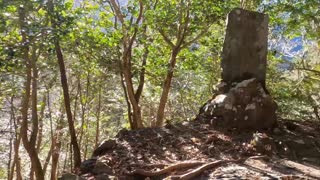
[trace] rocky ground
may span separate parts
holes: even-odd
[[[169,124],[162,128],[150,128],[133,131],[123,130],[119,132],[115,139],[106,141],[99,146],[95,151],[92,158],[83,162],[78,178],[91,179],[157,179],[320,179],[320,124],[317,122],[306,122],[287,120],[280,120],[276,129],[265,131],[239,131],[235,129],[229,129],[216,127],[211,121],[198,119],[193,121],[176,124]],[[64,177],[71,176],[76,176],[71,174],[65,174]]]

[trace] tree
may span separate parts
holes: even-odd
[[[27,34],[28,30],[26,24],[25,25],[26,19],[26,5],[20,6],[19,11],[19,18],[21,31],[22,41],[22,54],[25,61],[26,67],[26,73],[25,92],[22,104],[21,112],[22,116],[21,135],[24,146],[28,153],[31,160],[32,167],[32,171],[34,171],[37,179],[44,179],[44,174],[42,168],[41,163],[36,150],[36,141],[38,133],[38,128],[37,105],[37,70],[35,62],[36,60],[36,54],[35,56],[36,50],[34,46],[32,50],[32,56],[30,59],[29,52],[29,40]],[[29,103],[31,87],[32,82],[32,93],[31,97],[32,101],[32,130],[30,140],[28,138],[28,115]],[[32,74],[33,71],[33,76]]]
[[[59,40],[59,31],[57,28],[57,17],[53,14],[55,14],[54,7],[54,3],[50,0],[48,2],[48,12],[50,16],[52,27],[55,33],[54,38],[54,45],[59,66],[61,79],[61,82],[63,90],[63,95],[65,104],[65,108],[67,116],[68,121],[69,131],[71,138],[71,144],[73,148],[74,161],[74,165],[75,169],[81,168],[80,167],[81,162],[81,158],[80,149],[77,140],[71,109],[70,102],[69,92],[67,79],[65,67],[64,60]]]
[[[203,1],[191,1],[187,0],[173,1],[168,1],[164,0],[162,1],[158,1],[157,7],[152,16],[153,26],[159,33],[167,44],[170,50],[170,56],[168,64],[166,76],[163,83],[156,120],[156,126],[162,126],[164,122],[164,117],[165,107],[167,102],[172,80],[178,56],[182,49],[186,48],[192,44],[195,43],[208,32],[209,28],[215,23],[220,23],[221,18],[228,12],[227,4],[222,1],[211,2]]]
[[[132,49],[139,29],[138,27],[141,23],[143,17],[144,9],[144,5],[142,1],[143,0],[139,0],[139,10],[137,14],[133,12],[130,18],[130,21],[127,21],[125,15],[121,11],[119,3],[114,0],[110,0],[110,4],[115,15],[116,21],[119,21],[121,27],[122,39],[121,41],[122,51],[120,66],[121,66],[121,76],[123,76],[125,95],[126,93],[128,104],[128,109],[132,108],[132,112],[129,112],[128,117],[129,115],[129,121],[132,129],[136,129],[144,127],[143,126],[141,111],[141,108],[139,104],[139,99],[141,95],[143,87],[144,81],[143,82],[144,73],[145,72],[141,71],[141,77],[140,84],[137,90],[135,90],[132,80],[133,75],[132,74]],[[135,21],[133,22],[134,17]]]

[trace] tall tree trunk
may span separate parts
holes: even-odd
[[[143,126],[141,110],[139,103],[135,97],[135,94],[133,86],[132,77],[131,60],[132,52],[132,48],[137,35],[139,23],[141,23],[141,21],[143,14],[143,4],[141,0],[139,0],[139,5],[140,7],[138,16],[134,24],[131,23],[128,28],[125,24],[125,19],[123,14],[122,14],[120,6],[118,1],[113,0],[109,0],[111,8],[115,15],[115,18],[119,20],[121,22],[122,26],[122,32],[124,36],[122,42],[123,49],[122,56],[122,60],[121,69],[123,74],[125,85],[126,92],[128,97],[128,100],[133,111],[129,113],[130,117],[132,112],[132,115],[131,120],[132,120],[132,124],[131,128],[134,129],[143,128]],[[134,31],[130,36],[130,29],[134,27]],[[133,15],[132,18],[133,20]]]
[[[33,46],[32,51],[31,59],[32,75],[32,83],[31,102],[31,110],[32,130],[30,140],[30,147],[35,149],[37,155],[38,157],[38,154],[37,143],[36,145],[39,129],[39,120],[37,107],[38,103],[38,71],[36,63],[37,59],[36,54],[37,48]],[[42,175],[44,176],[44,175],[41,164],[38,165],[31,163],[30,179],[33,180],[34,176],[34,172],[35,173],[42,171]],[[39,157],[39,161],[40,163],[40,161]],[[38,177],[38,175],[35,176]]]
[[[20,6],[19,12],[19,16],[21,31],[23,48],[22,49],[23,57],[25,61],[26,67],[26,80],[24,86],[24,95],[23,95],[21,111],[22,116],[22,120],[20,132],[22,139],[23,144],[30,158],[33,169],[38,180],[44,180],[44,175],[39,158],[35,147],[35,143],[37,132],[37,116],[34,107],[32,109],[32,121],[33,129],[32,129],[30,141],[28,139],[28,114],[30,94],[31,90],[32,72],[32,66],[35,60],[30,61],[29,54],[29,48],[27,36],[27,29],[25,25],[25,8]],[[32,106],[34,106],[36,99],[36,82],[33,82],[33,88],[32,99],[33,103]],[[37,77],[37,72],[35,68],[33,73],[35,81]]]
[[[172,80],[173,76],[174,68],[175,68],[176,60],[178,54],[180,50],[179,48],[173,48],[170,59],[169,67],[167,73],[166,78],[163,85],[163,89],[162,92],[158,109],[157,113],[156,126],[159,127],[163,126],[164,120],[164,115],[165,107],[167,102]]]
[[[55,43],[55,45],[56,53],[59,65],[61,78],[61,84],[62,84],[64,100],[65,104],[65,108],[67,116],[69,128],[69,132],[71,137],[71,144],[73,149],[74,167],[75,169],[80,168],[81,160],[81,156],[79,146],[78,144],[74,126],[74,122],[72,116],[72,114],[70,106],[70,100],[68,86],[64,61],[60,45],[58,40],[56,38]]]
[[[70,101],[68,85],[65,67],[64,60],[59,40],[59,36],[56,35],[54,39],[54,43],[56,54],[58,61],[60,71],[60,75],[63,92],[63,93],[65,108],[67,116],[69,131],[71,139],[71,144],[73,149],[74,167],[76,169],[80,168],[81,160],[81,156],[79,147],[74,126],[74,122],[72,116],[71,108],[70,105]],[[54,11],[54,5],[52,1],[53,0],[48,0],[48,9],[51,20],[52,27],[54,31],[57,29],[56,18],[55,20]]]

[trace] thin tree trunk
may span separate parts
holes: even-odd
[[[16,134],[16,131],[14,131],[14,112],[13,103],[14,97],[15,96],[11,95],[10,100],[10,119],[9,123],[10,131],[11,135],[10,133],[9,148],[9,159],[7,165],[7,176],[9,180],[11,173],[11,167],[13,163],[13,168],[14,166],[14,160],[12,160],[12,156],[14,148],[13,145],[15,137],[15,134],[12,133],[15,132]],[[14,79],[11,80],[14,81]]]
[[[136,129],[135,128],[132,117],[131,106],[128,96],[127,90],[124,80],[123,73],[121,65],[120,64],[121,69],[120,67],[120,72],[121,84],[124,92],[125,98],[127,105],[128,120],[130,125],[131,130],[132,129]]]
[[[59,121],[56,128],[55,133],[53,133],[53,125],[51,112],[50,99],[50,94],[48,89],[47,91],[47,100],[49,115],[50,125],[51,143],[51,147],[47,157],[46,162],[44,166],[44,170],[46,170],[47,166],[49,163],[51,157],[52,157],[51,170],[51,175],[50,173],[51,179],[57,179],[57,163],[59,158],[60,144],[56,142],[59,140],[57,140],[61,132],[62,123],[63,115],[65,113],[62,113]]]
[[[52,154],[53,147],[51,146],[53,146],[51,143],[50,149],[47,154],[43,167],[44,174],[46,174],[47,168],[49,164]]]
[[[21,127],[20,131],[22,139],[23,144],[30,158],[33,169],[38,180],[43,180],[44,176],[39,158],[35,148],[35,142],[37,131],[37,121],[34,108],[32,108],[32,120],[33,128],[31,134],[31,138],[29,142],[28,137],[28,114],[30,94],[31,89],[32,73],[32,63],[35,63],[30,61],[29,54],[29,48],[27,36],[27,29],[25,25],[25,10],[23,7],[19,9],[19,16],[21,31],[22,39],[22,43],[25,46],[22,48],[23,56],[26,66],[26,80],[24,86],[24,95],[22,101],[22,105],[21,109],[22,119]],[[34,102],[36,102],[36,92],[33,92],[32,99],[33,103],[32,106],[34,106]],[[36,82],[33,82],[33,91],[36,91]],[[35,80],[37,77],[37,72],[35,69],[34,73],[34,77],[36,74]]]
[[[79,95],[81,107],[81,121],[80,130],[80,134],[78,134],[79,140],[78,140],[80,148],[81,148],[83,135],[84,131],[84,126],[85,120],[84,116],[85,114],[85,110],[83,100],[83,98],[81,84],[80,80],[79,79],[78,85]]]
[[[79,147],[76,136],[72,114],[70,106],[70,100],[68,86],[64,61],[60,45],[58,40],[55,40],[55,47],[60,70],[61,78],[61,82],[63,90],[65,106],[68,122],[69,127],[69,131],[71,138],[71,143],[73,148],[74,154],[74,165],[75,169],[79,168],[81,163],[81,156]]]
[[[75,98],[73,108],[73,121],[76,122],[77,113],[78,109],[78,99],[80,92],[79,88],[77,85],[77,90],[76,94],[74,98]],[[80,81],[80,77],[79,78],[78,76],[77,81]]]
[[[57,179],[57,175],[58,165],[60,153],[61,147],[61,143],[60,139],[62,138],[62,134],[61,131],[63,126],[62,121],[63,123],[63,116],[61,116],[59,122],[58,121],[57,127],[55,131],[56,132],[52,140],[53,148],[52,153],[52,157],[51,174],[51,179]]]
[[[16,179],[18,180],[22,180],[21,168],[19,156],[19,149],[21,140],[21,136],[19,134],[18,128],[20,123],[18,121],[15,116],[14,101],[14,95],[12,95],[10,101],[10,108],[11,114],[10,118],[12,123],[11,125],[14,129],[15,134],[13,144],[13,153],[14,155],[12,163],[8,163],[10,164],[10,168],[8,172],[8,180],[13,180],[14,176],[14,172],[16,172]],[[16,166],[16,170],[15,168]],[[11,159],[11,156],[10,157]]]
[[[85,138],[85,144],[83,156],[85,160],[86,159],[88,150],[88,133]]]
[[[69,153],[68,155],[69,149],[69,143],[66,143],[66,150],[65,151],[66,153],[63,166],[63,170],[64,172],[67,171],[67,165],[68,157]]]
[[[87,110],[87,106],[89,93],[90,79],[89,75],[89,71],[88,70],[87,74],[86,91],[85,96],[84,98],[81,91],[81,85],[79,80],[78,88],[79,86],[81,105],[81,125],[79,142],[80,148],[82,144],[82,140],[85,133],[84,130],[85,130],[87,131],[88,127],[85,129],[84,128],[85,124],[87,127],[88,125],[88,123],[85,123],[86,121],[85,115]],[[85,158],[85,151],[84,153],[84,160]],[[85,100],[83,103],[83,97]],[[88,121],[88,118],[87,119]]]
[[[145,82],[145,67],[147,62],[148,54],[149,56],[149,51],[148,47],[144,47],[145,49],[142,59],[141,70],[139,80],[139,84],[135,94],[135,98],[137,102],[138,103],[139,103],[141,95],[142,95],[143,90]],[[146,33],[147,29],[145,25],[144,27],[144,31],[143,35],[144,39],[148,39],[146,37]]]
[[[173,76],[174,68],[175,68],[176,60],[178,54],[180,50],[179,48],[174,48],[171,54],[169,67],[168,69],[166,78],[163,85],[163,89],[162,92],[158,109],[157,114],[156,126],[159,127],[163,126],[164,120],[164,115],[165,107],[167,102],[172,80]]]
[[[20,125],[20,121],[19,120],[15,118],[15,114],[13,102],[13,98],[11,101],[11,109],[13,120],[15,131],[14,151],[14,160],[11,166],[10,175],[8,178],[8,180],[12,180],[14,177],[14,172],[16,172],[16,179],[18,180],[22,180],[21,168],[21,164],[19,156],[19,150],[21,139],[21,135],[19,134],[19,130],[18,130]],[[16,166],[16,170],[14,170],[15,168]]]
[[[57,35],[54,40],[54,43],[56,54],[58,61],[60,72],[62,88],[63,88],[63,94],[68,123],[70,136],[71,140],[71,144],[74,152],[73,156],[74,160],[74,168],[76,169],[80,168],[81,160],[81,156],[79,147],[74,126],[74,122],[72,116],[71,108],[70,105],[70,101],[68,85],[65,67],[64,60],[60,45],[59,38]],[[54,30],[57,29],[56,20],[55,21],[54,10],[54,6],[52,0],[49,0],[48,3],[49,12],[51,19],[52,27]]]
[[[124,35],[122,42],[123,48],[121,69],[123,74],[125,85],[126,91],[132,110],[129,115],[130,116],[132,112],[132,125],[131,128],[134,129],[143,128],[143,125],[141,112],[141,108],[136,98],[135,99],[135,94],[133,86],[132,77],[131,64],[132,48],[133,44],[136,39],[136,37],[138,30],[139,23],[141,23],[142,16],[144,11],[143,10],[143,5],[142,1],[139,1],[139,6],[140,6],[138,18],[137,16],[135,23],[132,27],[134,26],[134,31],[132,35],[130,37],[129,32],[131,27],[126,27],[124,20],[125,21],[123,14],[121,13],[121,9],[119,3],[114,0],[109,0],[110,4],[113,11],[115,15],[119,20],[122,24],[122,31]]]
[[[39,125],[37,107],[37,86],[38,72],[36,64],[36,49],[34,46],[32,49],[31,63],[32,73],[32,82],[31,101],[31,110],[32,130],[30,140],[30,144],[31,148],[36,148],[36,146],[36,142],[39,129]],[[35,168],[38,168],[32,163],[31,162],[30,176],[30,180],[34,180],[35,170],[36,172]],[[36,149],[37,153],[38,155],[38,153],[37,149]]]
[[[40,110],[39,125],[40,123],[39,128],[39,130],[38,137],[36,145],[37,152],[40,153],[40,150],[43,137],[43,124],[44,126],[43,122],[44,112],[46,104],[46,100],[47,102],[46,98],[47,98],[46,94],[44,94],[42,100],[43,98]]]
[[[131,66],[129,62],[131,57],[126,54],[131,54],[131,50],[124,50],[129,52],[125,53],[124,52],[123,63],[123,70],[124,80],[125,82],[128,95],[128,98],[132,107],[132,113],[133,129],[136,129],[143,128],[141,112],[141,110],[140,106],[137,101],[135,97],[135,95],[133,87],[131,69],[130,65]]]
[[[96,129],[95,144],[95,148],[97,148],[99,143],[100,129],[100,117],[101,111],[100,113],[101,109],[101,85],[99,85],[98,100],[98,105],[96,115]]]
[[[70,162],[70,171],[72,171],[72,168],[74,163],[73,162],[73,157],[72,159],[73,155],[73,148],[71,143],[69,147],[70,153],[70,160],[69,158]]]

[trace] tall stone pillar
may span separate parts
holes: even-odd
[[[226,33],[223,47],[221,67],[222,67],[222,80],[228,84],[234,82],[239,82],[243,80],[251,78],[255,78],[265,87],[266,71],[267,45],[268,35],[268,15],[236,8],[230,12],[228,16]]]
[[[268,16],[264,14],[236,8],[230,12],[228,16],[226,33],[223,47],[221,67],[222,67],[222,81],[217,87],[218,91],[200,110],[198,117],[213,120],[217,125],[221,125],[232,128],[252,129],[271,128],[276,124],[276,113],[277,105],[267,91],[265,86],[266,78],[267,52],[268,26]]]

